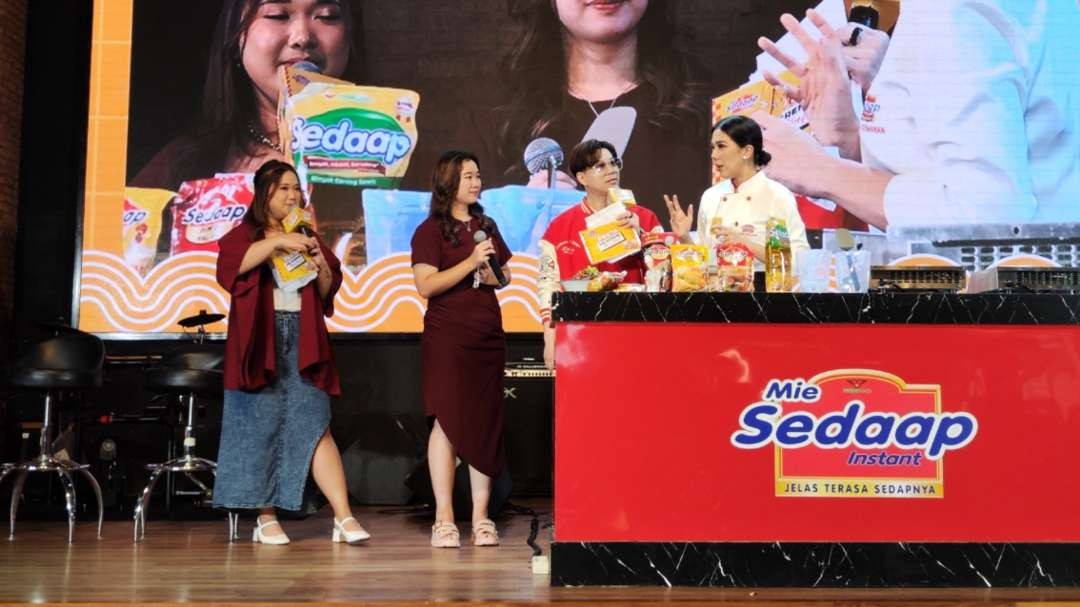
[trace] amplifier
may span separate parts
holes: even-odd
[[[506,362],[504,380],[504,442],[508,466],[513,483],[511,496],[551,496],[553,485],[553,404],[554,372],[546,368],[541,360],[528,358]]]
[[[906,267],[880,266],[872,266],[870,276],[870,289],[908,291],[922,291],[955,293],[964,289],[966,284],[965,270],[961,267],[933,266],[910,266]]]
[[[969,291],[973,293],[989,291],[1069,293],[1080,290],[1080,268],[1025,267],[999,266],[977,272],[972,275]]]

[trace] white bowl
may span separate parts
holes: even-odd
[[[573,292],[583,292],[587,291],[587,288],[590,281],[587,279],[580,279],[576,280],[565,280],[561,281],[564,291]]]

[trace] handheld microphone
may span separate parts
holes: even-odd
[[[564,161],[563,151],[557,142],[550,138],[542,137],[533,140],[526,147],[524,154],[524,163],[530,175],[534,175],[544,169],[548,169],[548,188],[555,188],[557,167]]]
[[[488,264],[500,287],[504,287],[508,284],[508,280],[503,272],[501,267],[496,259],[495,255],[488,255]],[[482,230],[477,230],[473,235],[475,244],[483,243],[488,237],[486,233]]]

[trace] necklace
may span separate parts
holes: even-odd
[[[610,110],[621,96],[636,86],[636,83],[631,83],[614,97],[604,111]],[[598,112],[592,101],[585,99],[583,99],[587,104],[596,117],[599,117],[600,112]]]
[[[271,148],[279,153],[284,154],[284,152],[280,142],[275,143],[271,140],[263,133],[259,131],[249,122],[247,129],[252,138],[259,143]]]

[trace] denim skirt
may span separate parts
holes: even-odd
[[[299,510],[315,447],[329,425],[330,415],[329,395],[300,377],[298,366],[299,348],[299,312],[276,311],[275,316],[276,377],[271,384],[257,391],[225,390],[223,418],[213,505],[220,508],[256,508],[275,507],[287,510]]]

